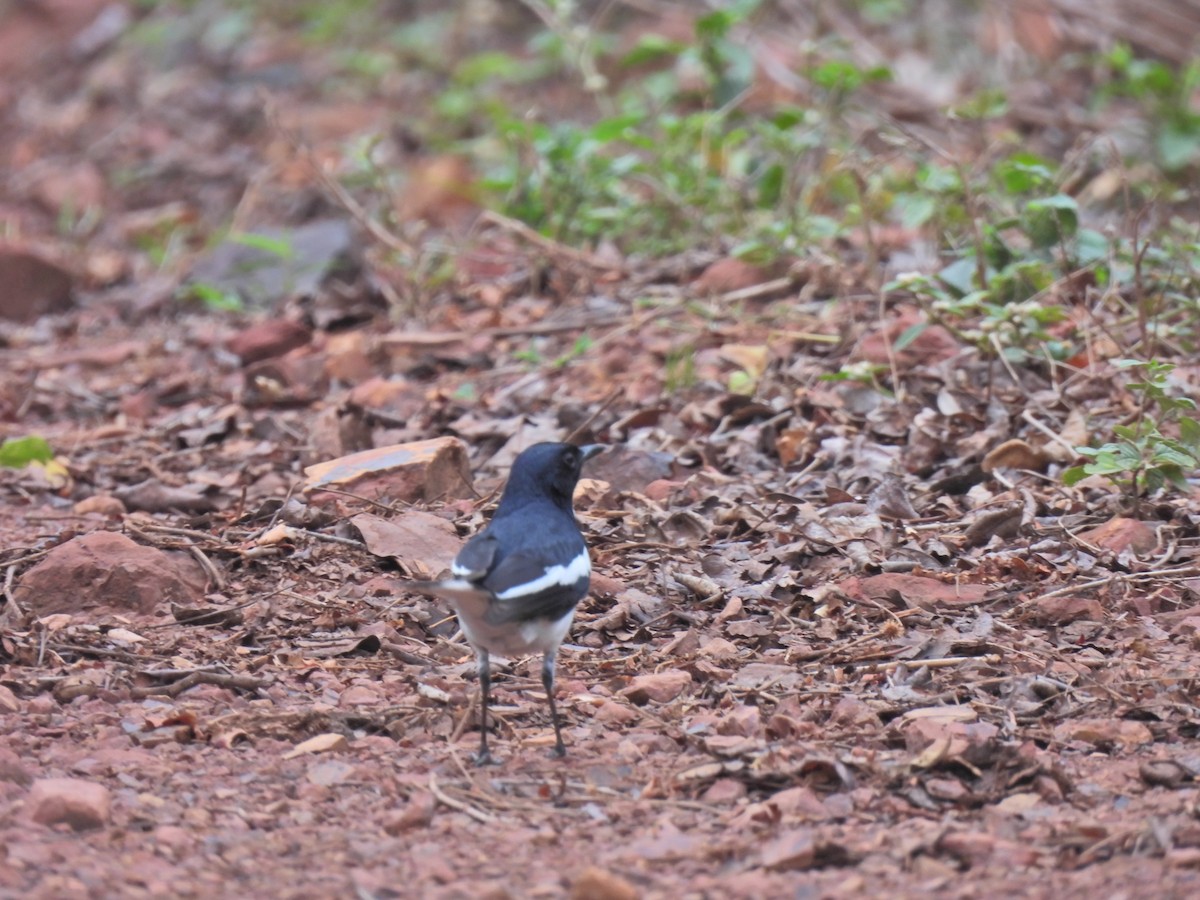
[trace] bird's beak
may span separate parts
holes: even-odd
[[[582,461],[585,462],[606,449],[608,445],[600,444],[591,444],[589,445],[584,445],[579,448],[582,455]]]

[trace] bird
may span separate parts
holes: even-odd
[[[588,593],[591,570],[590,554],[573,510],[573,494],[585,462],[606,448],[599,444],[581,446],[562,442],[541,442],[524,449],[514,460],[510,475],[490,523],[463,546],[451,565],[449,579],[409,583],[414,590],[449,601],[456,614],[464,637],[475,652],[480,686],[480,747],[474,761],[479,766],[496,763],[488,749],[488,712],[491,681],[490,654],[512,657],[542,653],[542,676],[555,736],[552,758],[567,755],[553,689],[558,650],[572,623],[577,605]]]

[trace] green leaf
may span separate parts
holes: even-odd
[[[1061,476],[1064,483],[1068,486],[1073,486],[1090,475],[1086,466],[1081,465],[1071,467],[1063,471]]]
[[[1158,151],[1164,167],[1170,171],[1177,171],[1196,161],[1200,156],[1200,129],[1195,122],[1188,122],[1169,123],[1163,127],[1157,138]]]
[[[1200,453],[1200,423],[1188,416],[1182,416],[1179,420],[1181,442],[1191,451]]]
[[[1164,477],[1180,490],[1188,491],[1192,488],[1187,479],[1184,469],[1174,466],[1161,466],[1159,470]]]
[[[593,125],[590,131],[590,137],[602,143],[607,143],[624,138],[630,129],[644,122],[644,117],[638,114],[631,114],[602,120]]]
[[[205,306],[214,311],[223,311],[238,312],[244,308],[244,304],[240,296],[233,292],[228,292],[214,285],[206,283],[196,283],[189,286],[192,295],[203,302]]]
[[[898,194],[893,202],[893,207],[899,215],[901,224],[909,228],[918,228],[931,220],[937,211],[937,200],[929,194]]]
[[[637,44],[621,61],[621,65],[630,67],[672,56],[678,55],[687,46],[682,43],[657,34],[646,34],[641,36]]]
[[[755,379],[748,373],[742,370],[738,370],[731,373],[729,377],[729,390],[731,393],[744,395],[753,395],[755,388]]]
[[[53,459],[54,454],[48,442],[40,436],[24,436],[26,437],[7,439],[0,447],[0,466],[11,468],[22,468],[33,462],[48,462]]]
[[[467,58],[458,65],[454,72],[454,78],[456,83],[465,87],[477,87],[485,84],[517,80],[520,75],[529,68],[528,64],[512,55],[502,52],[483,52]]]
[[[778,163],[774,163],[766,168],[759,180],[758,189],[758,206],[764,208],[772,207],[778,204],[782,196],[786,173],[784,167]]]
[[[1178,466],[1182,468],[1192,469],[1196,467],[1197,461],[1195,457],[1181,447],[1175,446],[1169,443],[1163,442],[1155,446],[1152,458],[1152,462],[1161,466]]]
[[[1109,240],[1101,233],[1093,229],[1084,229],[1078,231],[1076,235],[1075,258],[1077,264],[1081,266],[1096,262],[1104,259],[1108,256],[1109,248]]]
[[[904,330],[894,343],[894,350],[898,352],[903,350],[913,343],[928,327],[929,323],[924,321],[914,323]]]
[[[997,170],[1001,183],[1009,194],[1020,194],[1032,192],[1052,183],[1054,176],[1049,164],[1035,155],[1022,153],[1015,155],[998,166]]]
[[[284,259],[290,259],[294,252],[292,244],[289,240],[253,233],[243,233],[241,234],[231,234],[228,239],[234,243],[261,250]]]
[[[736,20],[734,15],[728,11],[718,10],[697,19],[694,26],[696,37],[703,41],[712,41],[725,36]]]
[[[1053,246],[1074,235],[1078,227],[1078,206],[1074,198],[1067,195],[1060,194],[1049,197],[1030,201],[1026,206],[1023,229],[1035,246],[1043,248]]]
[[[938,272],[938,278],[947,285],[956,290],[962,295],[966,295],[977,287],[974,281],[976,270],[974,259],[964,257],[948,265]]]

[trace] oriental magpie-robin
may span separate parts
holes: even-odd
[[[509,479],[491,522],[464,545],[451,566],[451,578],[439,581],[414,583],[416,590],[446,599],[454,608],[465,637],[477,655],[481,695],[481,738],[476,763],[482,765],[493,762],[488,750],[489,654],[516,656],[537,652],[543,654],[542,676],[555,733],[554,756],[566,755],[554,695],[555,656],[572,622],[576,606],[587,594],[591,569],[589,553],[573,511],[573,494],[584,462],[605,448],[601,445],[577,446],[565,443],[538,443],[521,452],[514,462]]]

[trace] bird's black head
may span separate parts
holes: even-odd
[[[500,505],[498,512],[506,507],[514,507],[536,497],[546,497],[567,509],[571,509],[573,494],[584,462],[602,450],[604,445],[577,446],[572,444],[544,442],[536,444],[521,452],[514,462]]]

